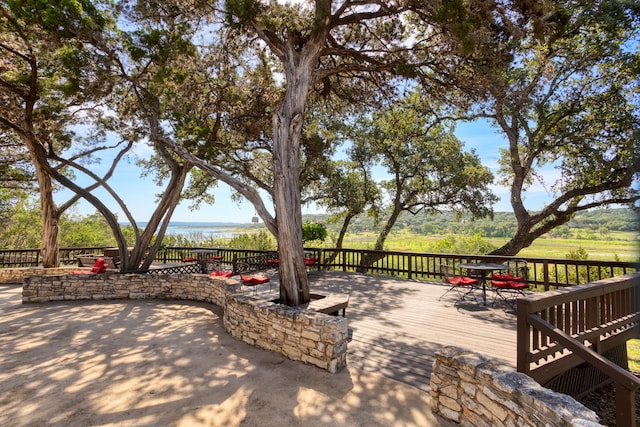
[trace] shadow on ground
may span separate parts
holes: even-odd
[[[254,348],[228,336],[223,328],[220,310],[207,304],[171,301],[135,301],[54,303],[21,305],[20,287],[0,285],[0,425],[23,426],[86,426],[90,425],[157,426],[298,426],[425,426],[450,424],[431,415],[428,393],[386,378],[382,375],[350,367],[334,375],[314,367],[291,361],[279,355]],[[392,300],[380,304],[393,304]]]

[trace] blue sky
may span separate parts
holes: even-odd
[[[140,178],[141,171],[133,160],[121,164],[109,182],[125,202],[137,222],[147,221],[155,205],[155,196],[160,190],[150,178]],[[183,202],[175,211],[171,221],[218,222],[250,223],[255,212],[251,204],[245,201],[238,203],[231,200],[231,189],[225,184],[221,182],[215,192],[216,201],[214,205],[202,206],[198,211],[190,211],[188,202]],[[498,166],[499,148],[507,148],[506,139],[484,122],[476,122],[459,125],[455,133],[465,144],[465,150],[475,149],[483,164],[491,169],[495,174]],[[527,193],[527,205],[529,209],[541,208],[549,196],[542,186],[534,185]],[[494,211],[510,211],[508,188],[494,185],[493,192],[502,199],[494,207]],[[85,215],[94,213],[95,209],[86,202],[82,202],[75,210],[76,214]],[[113,211],[117,212],[120,220],[125,220],[125,216],[117,208],[115,202],[109,202],[110,198],[106,197],[102,198]],[[303,207],[303,213],[324,213],[312,207]],[[69,192],[61,192],[55,197],[58,202],[65,200]],[[104,163],[100,165],[96,165],[92,168],[97,171],[108,166]],[[145,149],[141,147],[137,154],[145,156]]]

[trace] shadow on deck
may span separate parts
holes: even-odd
[[[348,364],[366,371],[377,372],[387,377],[427,391],[435,352],[445,346],[455,346],[478,352],[493,360],[515,368],[516,362],[516,315],[505,311],[502,305],[491,306],[493,295],[488,295],[487,306],[472,301],[454,306],[457,295],[452,291],[439,302],[440,297],[448,288],[444,283],[415,281],[378,276],[338,272],[310,272],[311,292],[329,292],[350,293],[350,299],[346,314],[348,319],[351,338],[348,348]],[[272,292],[277,292],[275,285]]]

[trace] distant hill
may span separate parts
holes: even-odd
[[[196,228],[202,227],[205,228],[232,228],[246,226],[250,226],[253,224],[247,223],[225,222],[199,222],[177,221],[170,221],[170,227],[179,228],[177,227]],[[148,222],[139,222],[138,226],[145,228]]]
[[[453,213],[445,213],[430,215],[421,214],[413,215],[403,212],[393,230],[400,231],[405,230],[422,234],[440,235],[451,234],[466,234],[471,235],[479,233],[486,237],[510,237],[515,233],[516,223],[514,214],[510,212],[496,212],[493,219],[486,218],[474,220],[464,217],[458,219]],[[609,231],[640,232],[640,223],[638,214],[631,209],[619,208],[615,209],[602,209],[579,213],[567,224],[557,228],[550,233],[554,237],[568,236],[571,232],[592,233],[605,233]],[[191,228],[255,228],[257,224],[247,223],[219,222],[199,222],[171,221],[170,229]],[[352,221],[348,231],[352,233],[377,231],[380,227],[374,224],[373,219],[361,214]],[[330,216],[319,214],[307,214],[303,216],[303,222],[319,222],[325,224],[330,231],[337,232],[341,224],[329,223]],[[140,223],[144,227],[147,223]]]
[[[405,212],[399,218],[394,229],[398,231],[404,229],[417,233],[430,234],[472,234],[481,233],[486,237],[509,237],[514,234],[516,227],[516,220],[514,214],[510,212],[496,212],[493,219],[486,218],[474,220],[464,217],[457,219],[453,213],[444,213],[432,215],[419,214],[412,215]],[[569,223],[554,230],[551,234],[566,234],[570,230],[578,230],[603,233],[609,231],[640,232],[640,223],[638,213],[631,209],[617,208],[615,209],[601,209],[578,213]],[[364,232],[378,229],[371,218],[361,215],[353,220],[349,229],[350,232]],[[303,215],[303,221],[324,223],[332,231],[337,232],[339,224],[329,224],[329,215]]]

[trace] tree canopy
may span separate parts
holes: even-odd
[[[0,1],[0,136],[10,135],[28,151],[40,189],[45,265],[55,264],[58,221],[62,212],[82,196],[95,206],[109,224],[124,255],[127,240],[109,206],[93,192],[103,187],[132,221],[126,206],[107,180],[134,143],[150,142],[156,154],[143,165],[166,185],[149,222],[149,231],[134,230],[136,248],[124,268],[138,268],[150,244],[152,253],[161,242],[151,243],[155,228],[163,232],[180,197],[191,197],[195,204],[212,202],[208,189],[222,181],[251,203],[279,244],[281,301],[294,306],[309,300],[309,284],[304,262],[301,206],[307,196],[318,195],[318,181],[341,187],[327,191],[324,204],[349,218],[365,212],[388,215],[379,245],[401,211],[464,210],[478,217],[489,213],[491,176],[474,153],[465,153],[449,130],[450,120],[486,117],[508,137],[509,145],[502,160],[502,176],[511,187],[511,202],[519,224],[512,241],[498,252],[512,253],[580,211],[596,206],[636,202],[638,161],[638,97],[637,6],[632,2],[562,2],[551,0],[444,2],[317,1],[292,4],[254,0],[227,0],[222,3],[167,1],[161,3],[137,1],[99,2],[76,0],[51,4],[35,1]],[[340,141],[325,124],[343,116],[351,126],[352,158],[340,163],[331,158]],[[526,188],[541,181],[554,193],[555,200],[538,213],[526,209]],[[114,164],[102,177],[87,165],[105,148],[105,134],[118,135]],[[375,186],[367,169],[378,159],[393,177]],[[58,207],[53,198],[54,182],[73,190],[76,195]],[[79,139],[74,126],[90,123],[94,127]],[[88,175],[93,183],[81,187],[74,174]],[[199,168],[184,191],[192,166]],[[409,89],[420,92],[402,100]],[[557,180],[544,167],[557,170]],[[386,197],[389,210],[380,209]]]
[[[622,204],[633,205],[640,197],[637,186],[640,163],[640,125],[638,65],[640,61],[637,40],[640,9],[633,2],[580,2],[559,7],[554,13],[555,30],[546,37],[537,38],[532,35],[525,38],[513,49],[513,61],[499,73],[482,76],[487,98],[479,106],[480,115],[491,119],[508,140],[508,148],[504,149],[501,164],[502,182],[511,188],[510,199],[518,224],[512,239],[493,253],[511,255],[528,246],[537,238],[570,220],[575,213],[597,207]],[[533,185],[544,186],[553,197],[542,209],[527,210],[527,190]]]
[[[432,213],[440,211],[450,211],[459,214],[468,213],[473,217],[491,216],[493,203],[496,199],[489,187],[493,180],[493,175],[474,152],[464,152],[462,143],[442,123],[434,122],[434,117],[421,112],[420,93],[413,93],[398,102],[358,118],[350,133],[353,145],[350,151],[353,159],[366,164],[371,168],[378,163],[385,168],[390,178],[379,183],[385,194],[382,199],[389,202],[383,203],[384,223],[374,249],[383,250],[385,240],[401,213],[405,211],[415,215],[421,212]]]

